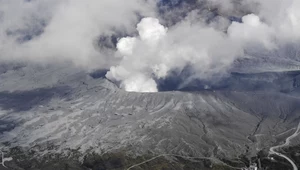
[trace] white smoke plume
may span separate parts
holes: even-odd
[[[136,26],[140,36],[134,37],[127,37],[120,39],[117,46],[118,48],[118,52],[117,56],[122,58],[119,65],[111,67],[110,71],[108,72],[107,77],[115,81],[120,81],[123,88],[128,91],[136,91],[138,90],[144,92],[157,92],[157,86],[154,79],[158,79],[165,78],[170,70],[183,70],[185,66],[190,65],[195,71],[197,77],[207,77],[217,72],[224,71],[240,53],[240,49],[238,44],[224,33],[206,26],[201,23],[196,23],[192,24],[189,20],[183,21],[169,29],[166,28],[159,23],[158,19],[152,18],[145,18]]]
[[[117,0],[90,0],[86,1],[78,0],[0,0],[0,60],[18,60],[41,62],[71,61],[76,65],[86,67],[109,67],[111,64],[111,57],[96,49],[95,44],[100,35],[112,35],[116,29],[130,34],[134,29],[135,25],[138,21],[139,17],[137,14],[141,16],[150,16],[155,15],[154,3],[138,0],[129,0],[125,1]],[[31,33],[31,37],[25,36]]]
[[[166,28],[163,23],[169,23],[165,17],[161,17],[156,4],[160,0],[90,0],[86,1],[78,0],[0,0],[0,62],[7,61],[23,61],[47,63],[52,62],[70,62],[75,65],[89,69],[100,68],[108,68],[107,78],[120,84],[120,87],[128,91],[149,92],[158,92],[157,80],[164,79],[172,72],[180,72],[187,67],[191,68],[193,75],[188,79],[208,79],[215,74],[225,73],[230,68],[236,59],[245,57],[244,51],[257,48],[261,50],[272,51],[278,50],[282,45],[290,43],[299,43],[300,35],[300,0],[294,0],[206,0],[210,6],[207,10],[217,7],[221,12],[218,18],[208,22],[206,16],[198,10],[193,10],[179,22]],[[118,37],[116,49],[100,49],[96,47],[100,36],[110,36],[117,33],[128,36]],[[242,22],[230,21],[228,16],[243,14]]]

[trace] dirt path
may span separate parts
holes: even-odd
[[[293,166],[293,170],[298,170],[297,166],[296,165],[293,161],[294,160],[292,160],[286,156],[280,153],[275,151],[276,150],[280,148],[285,147],[290,145],[290,141],[294,138],[298,136],[300,133],[300,121],[299,123],[296,130],[294,134],[293,134],[287,138],[285,143],[281,145],[271,147],[270,150],[270,154],[274,154],[283,158],[289,161],[292,166]]]

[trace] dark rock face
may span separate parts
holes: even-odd
[[[16,148],[13,148],[11,154],[20,154],[14,158],[17,158],[11,162],[7,162],[6,165],[15,170],[20,169],[29,170],[36,170],[40,169],[45,170],[59,169],[64,170],[117,170],[131,169],[160,170],[164,169],[167,170],[196,170],[200,169],[207,170],[211,169],[216,170],[229,170],[234,169],[224,164],[214,163],[209,160],[193,158],[186,158],[178,156],[159,156],[147,155],[137,156],[133,157],[122,152],[109,153],[101,155],[95,153],[87,154],[82,162],[78,161],[75,157],[64,157],[60,155],[56,155],[54,154],[50,157],[46,157],[38,159],[28,157],[33,156],[27,154]],[[23,154],[27,156],[19,156]],[[76,150],[71,153],[76,153]]]
[[[26,170],[36,169],[34,170],[50,170],[54,169],[71,170],[118,170],[129,169],[136,170],[134,169],[157,170],[211,170],[232,170],[247,167],[252,163],[256,163],[262,169],[282,170],[283,169],[292,170],[292,166],[284,159],[275,155],[269,156],[268,151],[264,150],[259,151],[256,156],[249,158],[243,156],[233,159],[226,159],[224,158],[218,163],[208,159],[166,155],[157,156],[148,154],[137,156],[128,155],[124,152],[117,152],[102,154],[92,153],[85,155],[83,161],[78,161],[78,157],[83,156],[75,150],[69,152],[73,154],[67,156],[63,156],[60,154],[53,154],[35,159],[34,153],[23,152],[20,148],[12,148],[9,154],[15,158],[14,160],[4,164],[13,170],[25,169]],[[281,153],[286,154],[296,162],[297,166],[299,166],[299,145],[294,147],[288,147],[282,150]]]

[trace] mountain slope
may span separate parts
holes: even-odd
[[[39,155],[54,153],[59,154],[63,153],[68,154],[71,148],[77,150],[81,153],[107,153],[121,151],[135,155],[141,155],[150,153],[154,155],[165,154],[198,157],[208,157],[217,160],[234,159],[244,155],[248,157],[255,156],[259,151],[270,147],[284,141],[287,136],[291,135],[292,131],[298,124],[300,120],[300,103],[299,96],[290,91],[284,93],[274,90],[265,91],[255,90],[243,90],[235,91],[227,89],[212,90],[204,90],[196,92],[177,92],[173,91],[156,93],[130,93],[119,89],[111,82],[103,78],[92,78],[88,72],[69,67],[61,66],[42,66],[24,65],[17,68],[6,69],[0,76],[0,108],[1,131],[0,140],[4,149],[19,147],[29,151],[33,150]],[[267,77],[255,76],[261,80]],[[297,90],[296,86],[291,90]]]

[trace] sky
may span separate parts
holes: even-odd
[[[77,67],[89,70],[98,69],[107,69],[106,78],[116,82],[123,90],[138,92],[158,92],[157,82],[166,78],[172,73],[179,74],[188,67],[191,72],[184,79],[186,83],[194,79],[209,79],[215,75],[225,74],[230,71],[237,61],[247,58],[258,60],[267,56],[268,66],[263,65],[256,70],[281,69],[286,66],[271,63],[286,63],[297,65],[300,59],[296,50],[291,56],[281,52],[288,46],[299,44],[300,31],[300,0],[201,0],[184,3],[184,0],[171,0],[167,0],[162,3],[157,0],[56,0],[0,0],[0,62],[29,62],[43,64],[47,63],[56,64],[67,62]],[[231,20],[232,16],[238,20]],[[267,53],[273,55],[261,55]]]

